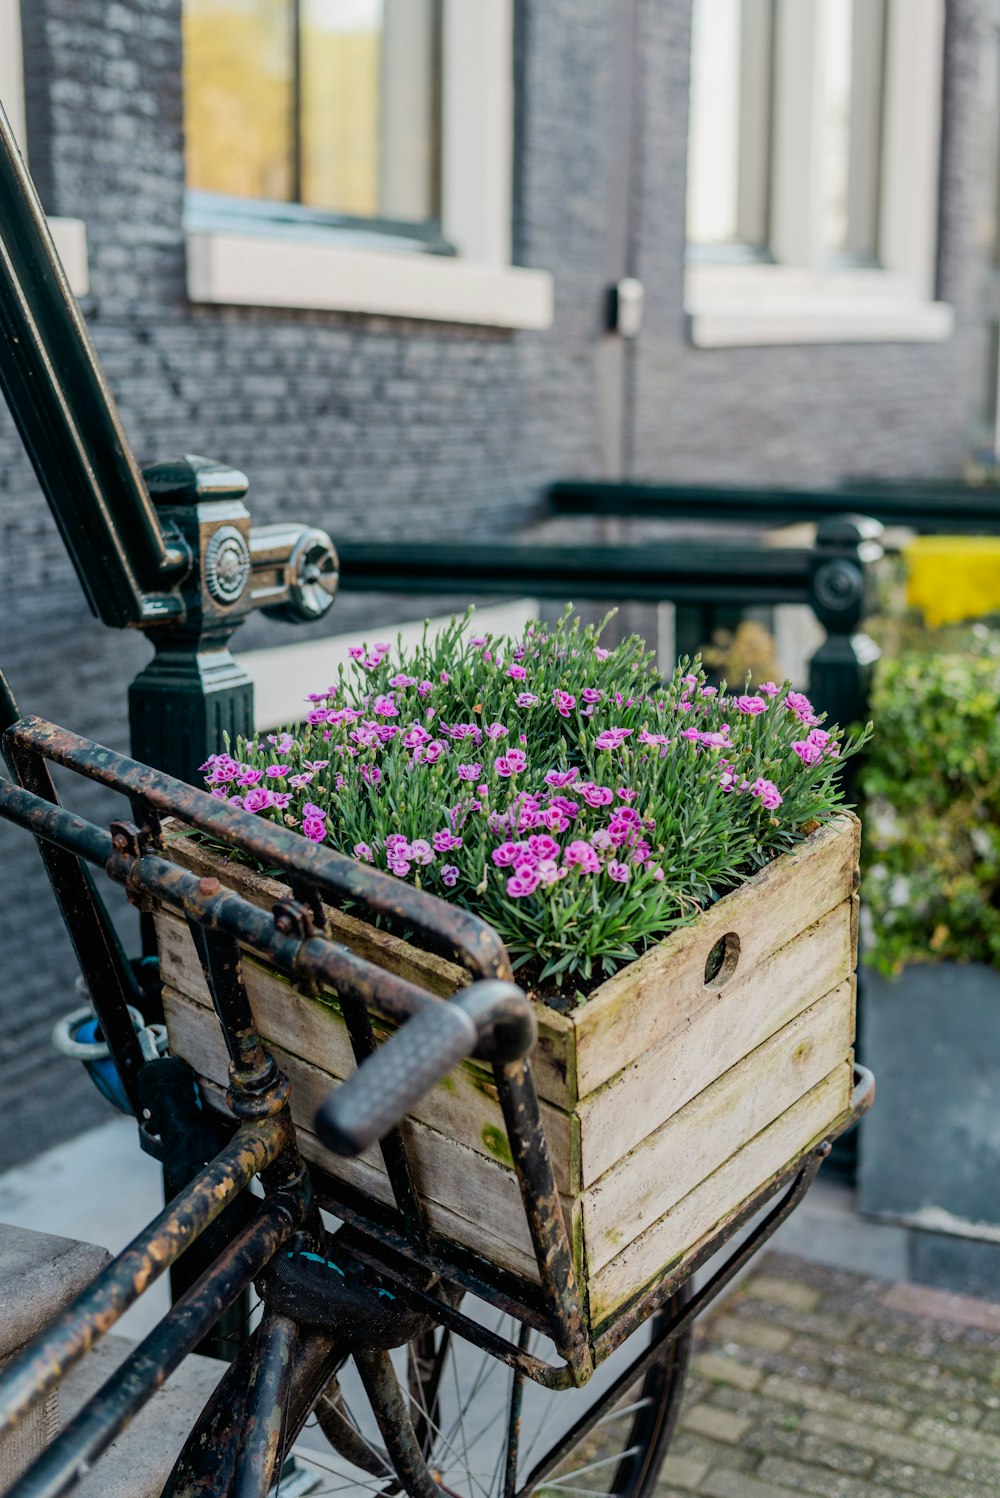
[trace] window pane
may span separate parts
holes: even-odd
[[[433,0],[301,0],[301,97],[302,201],[312,206],[349,215],[421,222],[436,217],[436,7]]]
[[[293,18],[290,0],[184,0],[183,20],[186,146],[188,183],[191,188],[246,197],[285,200],[293,195]]]
[[[701,245],[739,244],[762,247],[767,243],[768,185],[769,175],[772,0],[694,0],[692,40],[687,213],[689,242]]]
[[[824,123],[823,244],[828,253],[875,260],[878,248],[878,209],[882,128],[883,66],[886,0],[822,0],[822,75]]]

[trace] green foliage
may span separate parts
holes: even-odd
[[[865,910],[870,929],[869,960],[885,973],[898,972],[906,962],[946,960],[1000,965],[1000,636],[979,625],[943,650],[940,636],[928,634],[879,666],[872,705],[880,733],[860,777],[865,808],[863,845]]]

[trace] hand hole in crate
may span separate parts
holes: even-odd
[[[704,978],[706,987],[710,989],[720,989],[728,983],[735,973],[740,957],[741,945],[739,936],[734,932],[727,932],[711,948],[706,961]]]

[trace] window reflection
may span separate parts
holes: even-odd
[[[823,92],[823,245],[829,255],[874,261],[878,251],[878,209],[882,131],[883,67],[885,20],[885,0],[823,0],[821,15],[821,85]]]

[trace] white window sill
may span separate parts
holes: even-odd
[[[87,249],[86,226],[84,221],[73,218],[49,217],[48,224],[72,292],[78,298],[89,293],[89,271]]]
[[[685,280],[686,306],[692,343],[702,348],[793,344],[944,341],[952,335],[954,319],[952,306],[925,298],[913,280],[880,268],[850,268],[815,271],[775,265],[729,265],[689,264]]]
[[[344,311],[517,329],[543,330],[551,326],[553,314],[553,280],[547,271],[475,263],[430,255],[360,249],[273,236],[198,231],[187,234],[187,286],[192,302]]]

